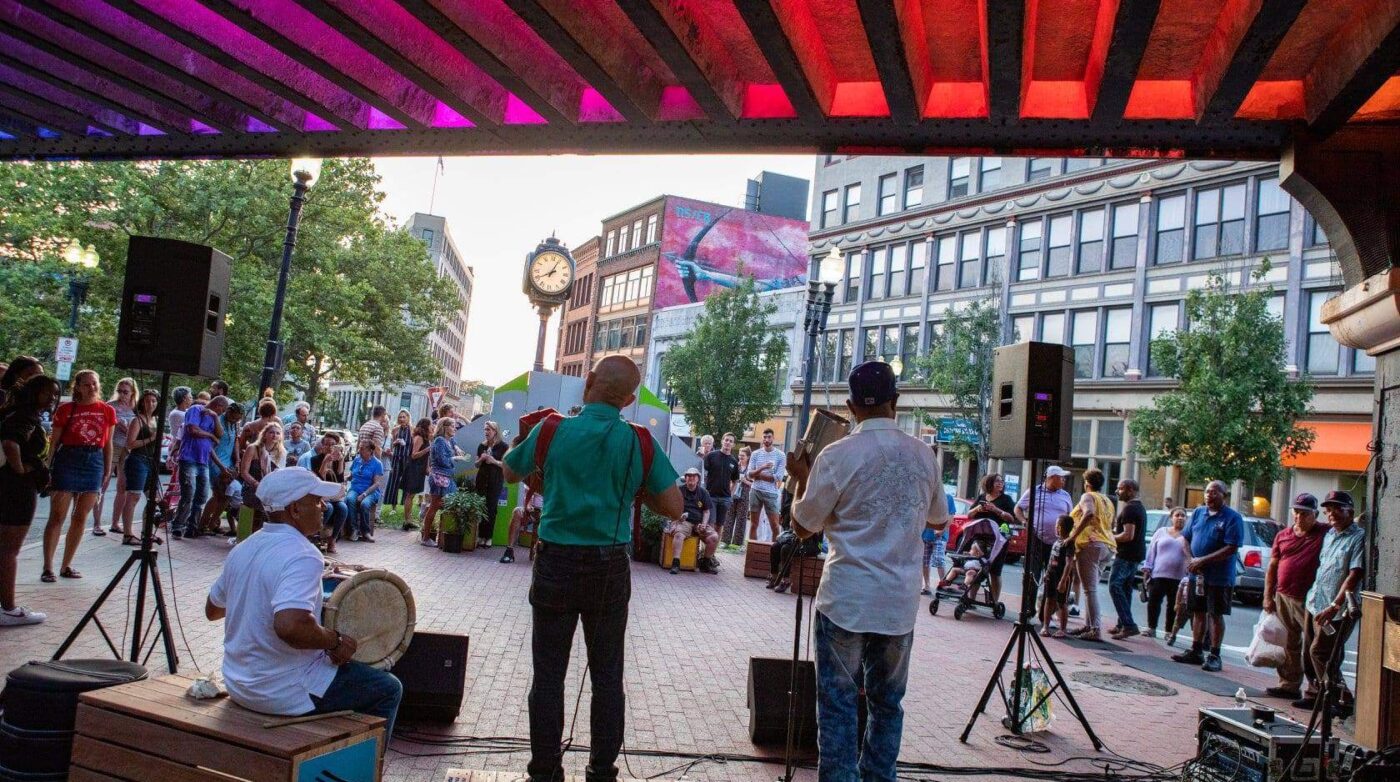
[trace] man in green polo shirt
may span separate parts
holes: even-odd
[[[651,469],[644,470],[640,436],[619,412],[634,401],[641,377],[635,364],[623,356],[601,358],[586,378],[583,410],[559,423],[540,466],[535,460],[539,425],[504,457],[504,477],[514,484],[541,467],[547,489],[538,530],[540,549],[534,564],[531,590],[533,677],[529,698],[531,758],[527,769],[531,782],[561,782],[565,679],[576,625],[582,620],[592,686],[590,756],[585,778],[589,782],[615,781],[618,773],[615,762],[621,748],[625,710],[623,689],[624,643],[631,586],[626,544],[630,541],[632,501],[640,488],[644,503],[666,518],[678,518],[684,510],[675,469],[653,437]]]

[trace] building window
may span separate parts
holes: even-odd
[[[986,192],[1000,186],[1002,177],[1002,157],[982,157],[979,164],[979,183],[978,188],[979,192]]]
[[[423,242],[429,247],[430,251],[433,245],[435,233],[433,229],[423,229],[421,236]]]
[[[922,293],[924,289],[924,283],[928,246],[926,240],[918,239],[910,247],[910,262],[909,285],[911,293]]]
[[[1081,213],[1078,242],[1077,274],[1097,273],[1103,271],[1103,240],[1105,212],[1101,208]]]
[[[870,284],[867,294],[867,300],[885,298],[885,269],[888,263],[888,247],[881,247],[874,250],[870,257]]]
[[[904,325],[902,329],[902,339],[900,351],[900,358],[903,365],[902,379],[915,381],[917,373],[915,369],[915,363],[919,354],[920,330],[918,323]]]
[[[1019,230],[1018,267],[1017,281],[1022,281],[1039,279],[1041,271],[1041,247],[1043,235],[1043,222],[1038,218],[1033,220],[1022,223]]]
[[[1322,321],[1322,308],[1325,301],[1330,297],[1331,292],[1309,292],[1309,311],[1306,370],[1311,375],[1334,375],[1338,373],[1340,362],[1340,346],[1332,336],[1326,325]]]
[[[950,199],[968,195],[970,186],[971,158],[963,157],[956,157],[951,159],[950,174],[948,193]]]
[[[1065,313],[1061,312],[1041,314],[1041,326],[1040,341],[1055,344],[1065,344]]]
[[[985,260],[983,267],[983,284],[990,285],[999,283],[1001,279],[1001,271],[1005,258],[1007,229],[1003,227],[987,229]]]
[[[647,217],[646,238],[646,242],[650,244],[657,241],[657,235],[659,219],[657,214],[653,214]]]
[[[978,286],[979,282],[980,250],[981,232],[977,231],[963,233],[960,237],[960,244],[958,278],[958,288],[973,288]]]
[[[1288,196],[1281,189],[1277,178],[1259,180],[1256,210],[1257,216],[1255,250],[1259,252],[1286,249],[1288,241],[1290,200]]]
[[[1353,349],[1352,372],[1355,374],[1365,374],[1374,373],[1375,369],[1375,358],[1367,354],[1364,350],[1358,349]]]
[[[861,196],[861,185],[857,183],[846,186],[845,193],[842,219],[843,223],[848,223],[858,219]]]
[[[1185,194],[1180,194],[1162,199],[1157,203],[1156,243],[1154,263],[1159,265],[1180,262],[1184,257]]]
[[[860,250],[846,255],[846,262],[845,287],[843,298],[843,303],[854,303],[858,301],[861,284],[862,266],[865,253]]]
[[[1095,450],[1098,455],[1112,457],[1121,457],[1123,453],[1124,425],[1123,420],[1100,420],[1098,424],[1097,441]]]
[[[1179,305],[1175,303],[1151,305],[1149,313],[1147,375],[1154,377],[1160,376],[1158,369],[1151,356],[1151,346],[1152,342],[1174,333],[1178,330],[1179,316]]]
[[[628,251],[629,237],[629,232],[630,230],[628,225],[622,225],[619,230],[619,236],[618,253],[624,253]]]
[[[901,243],[890,247],[889,284],[889,296],[894,297],[901,297],[907,295],[907,278],[908,274],[907,267],[908,248],[906,244]]]
[[[866,327],[863,333],[863,342],[861,358],[862,362],[878,359],[880,346],[880,327]]]
[[[633,243],[632,248],[635,249],[643,245],[643,219],[639,219],[634,222],[632,227],[633,239]]]
[[[1329,244],[1328,240],[1322,227],[1315,219],[1309,216],[1307,221],[1311,229],[1306,234],[1306,242],[1307,246],[1312,247],[1323,246]]]
[[[822,196],[822,203],[821,228],[831,227],[836,224],[837,213],[839,204],[837,190],[830,190],[824,192]]]
[[[1131,308],[1119,308],[1106,310],[1104,346],[1102,365],[1102,377],[1123,377],[1128,369],[1131,334]]]
[[[1075,172],[1101,166],[1104,160],[1096,158],[1067,158],[1065,164],[1065,168],[1066,172]]]
[[[1093,378],[1095,346],[1097,341],[1097,311],[1090,310],[1073,313],[1072,344],[1074,354],[1076,378]]]
[[[954,234],[937,238],[937,244],[935,290],[942,291],[954,290],[955,281],[957,238]]]
[[[1130,203],[1113,206],[1113,235],[1109,269],[1115,270],[1135,267],[1138,243],[1139,203]]]
[[[904,208],[909,209],[921,205],[923,201],[924,175],[924,167],[920,165],[906,169],[904,176]]]
[[[1011,343],[1030,340],[1034,339],[1034,331],[1035,315],[1021,315],[1013,318],[1011,325]]]
[[[1058,172],[1056,170],[1059,159],[1053,158],[1032,158],[1029,162],[1027,180],[1028,182],[1043,178],[1047,178]]]
[[[1197,190],[1192,258],[1199,259],[1242,254],[1244,246],[1245,186],[1241,183],[1220,188]]]
[[[889,362],[900,353],[901,343],[901,327],[897,325],[883,327],[879,358],[883,361]]]
[[[898,210],[897,174],[892,173],[879,177],[877,185],[878,191],[878,209],[877,214],[882,215],[893,213]]]
[[[1071,438],[1071,451],[1075,454],[1088,454],[1090,450],[1090,442],[1092,421],[1084,419],[1076,419],[1072,421]]]
[[[840,339],[840,333],[836,331],[827,331],[822,335],[823,340],[819,366],[818,379],[823,382],[832,382],[835,376],[837,355],[837,349]]]
[[[1071,238],[1073,219],[1071,215],[1064,215],[1050,218],[1046,277],[1068,275],[1070,268],[1072,251],[1071,246]]]
[[[837,376],[838,380],[844,381],[848,377],[853,368],[854,356],[854,330],[849,329],[841,331],[841,353]]]
[[[611,257],[614,253],[617,232],[615,230],[607,232],[605,246],[604,257]]]

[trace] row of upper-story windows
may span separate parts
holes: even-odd
[[[1013,225],[981,226],[934,236],[930,290],[949,291],[999,283],[1008,247],[1008,235],[1014,236],[1011,280],[1021,282],[1135,268],[1144,237],[1150,264],[1162,266],[1185,261],[1188,247],[1192,261],[1287,249],[1291,201],[1272,176],[1170,193],[1154,200],[1150,224],[1143,227],[1143,205],[1137,200],[1088,206],[1055,214],[1023,218]],[[925,238],[851,252],[847,257],[842,302],[858,302],[863,284],[869,282],[865,300],[917,295],[922,289],[928,251]],[[1326,244],[1326,237],[1310,218],[1306,238],[1308,247]],[[1252,188],[1252,208],[1245,201]]]
[[[945,201],[977,193],[984,193],[1009,184],[1026,182],[1103,165],[1106,161],[1094,158],[1061,159],[1057,158],[1004,159],[1000,157],[957,157],[948,159]],[[926,163],[878,175],[874,183],[876,188],[875,215],[882,216],[917,207],[924,204]],[[822,191],[818,228],[825,229],[861,219],[862,183],[857,182]],[[1015,182],[1005,181],[1003,172],[1014,167],[1018,169]],[[1020,170],[1025,172],[1024,178],[1019,177]]]
[[[607,232],[602,257],[607,258],[634,250],[658,240],[659,222],[659,214],[654,213],[643,218],[638,218],[629,224],[624,224]]]
[[[569,309],[574,309],[585,306],[591,303],[593,298],[593,290],[594,274],[590,272],[577,280],[572,289],[569,302]]]
[[[569,324],[565,327],[565,331],[561,345],[560,352],[565,355],[570,355],[583,352],[587,345],[587,333],[589,322],[585,320],[580,320]]]
[[[603,352],[647,347],[648,320],[649,316],[645,314],[598,322],[594,333],[593,348],[595,357]]]
[[[625,308],[644,305],[650,301],[654,274],[654,266],[646,266],[608,276],[603,278],[599,301],[600,310],[612,308]]]

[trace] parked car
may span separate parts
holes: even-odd
[[[1272,519],[1250,516],[1244,518],[1244,542],[1239,548],[1236,554],[1238,563],[1235,596],[1238,601],[1254,604],[1261,603],[1264,589],[1265,574],[1269,565],[1273,541],[1280,528]]]
[[[949,551],[956,551],[958,540],[962,530],[970,520],[968,516],[971,506],[971,501],[959,498],[954,498],[955,512],[949,524],[949,538],[947,546]]]

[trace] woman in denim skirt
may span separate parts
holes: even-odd
[[[82,538],[86,519],[112,475],[113,449],[112,435],[117,419],[116,411],[101,399],[100,377],[93,370],[82,370],[75,375],[73,400],[59,405],[53,419],[53,430],[50,436],[51,472],[51,507],[43,542],[44,565],[41,581],[54,582],[53,562],[65,516],[71,515],[65,543],[60,575],[66,578],[81,578],[82,574],[71,565]]]

